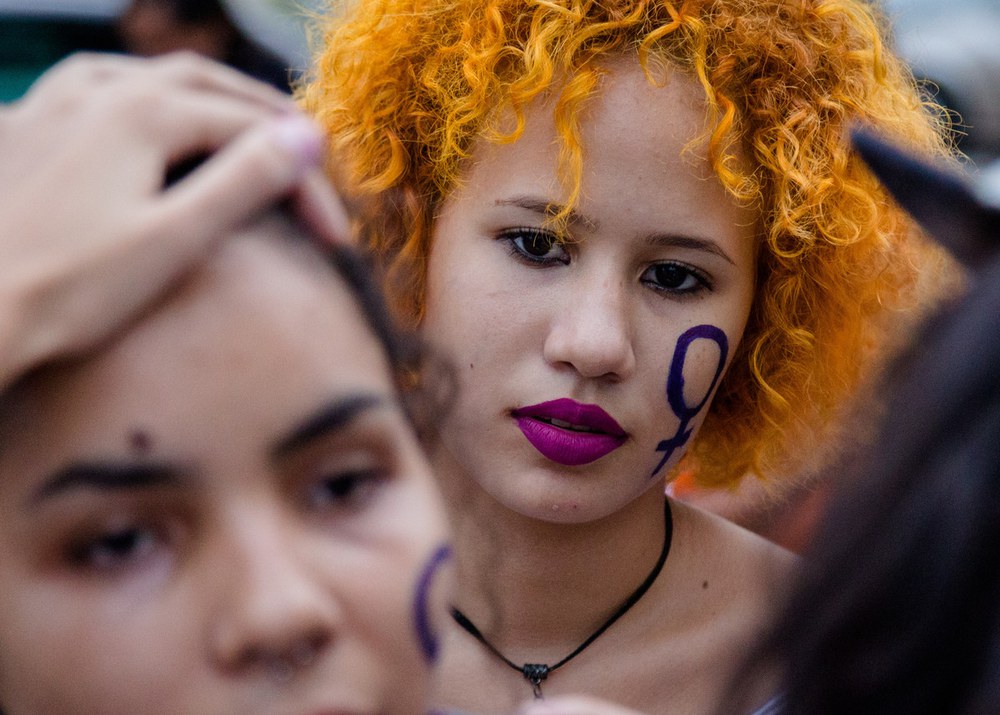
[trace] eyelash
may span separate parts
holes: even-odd
[[[389,477],[388,471],[380,466],[370,468],[347,469],[331,474],[320,476],[307,487],[305,497],[306,505],[310,510],[319,512],[334,511],[359,511],[369,504],[377,494],[380,487],[388,481]]]
[[[514,228],[504,230],[498,234],[497,238],[507,244],[508,251],[517,259],[534,267],[544,267],[556,265],[569,265],[570,259],[565,248],[554,233],[536,228]],[[540,256],[531,253],[523,246],[526,239],[548,242],[548,251],[557,246],[562,256],[556,257]]]
[[[705,291],[710,291],[713,287],[711,280],[704,272],[688,264],[675,261],[667,261],[652,265],[643,272],[641,282],[657,292],[668,296],[679,297],[690,297],[698,295]],[[677,287],[667,287],[656,283],[652,280],[644,277],[649,273],[662,268],[678,269],[683,272],[683,285],[691,278],[696,284],[687,288]]]
[[[160,530],[151,526],[140,524],[130,524],[126,526],[99,529],[70,543],[66,551],[66,559],[73,566],[81,570],[103,575],[115,575],[141,568],[153,558],[167,541],[167,536]]]
[[[514,228],[501,231],[496,238],[507,243],[507,249],[514,258],[533,267],[547,267],[557,265],[569,265],[570,258],[563,244],[553,232],[532,228]],[[686,263],[675,261],[664,261],[648,267],[643,273],[640,281],[661,295],[676,297],[685,297],[694,296],[713,288],[712,282],[706,273]],[[676,287],[672,288],[658,284],[655,280],[644,278],[649,272],[666,267],[683,271],[685,279],[681,284],[686,283],[688,278],[693,279],[696,284],[685,288]],[[524,245],[526,239],[548,242],[548,250],[558,246],[560,255],[556,257],[542,256],[531,253]]]

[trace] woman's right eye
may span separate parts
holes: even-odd
[[[127,527],[118,529],[110,529],[82,540],[72,545],[69,551],[69,558],[74,565],[98,572],[112,572],[124,570],[138,565],[155,553],[161,545],[162,537],[155,530],[144,527]]]
[[[568,264],[570,259],[565,247],[556,234],[549,231],[532,228],[519,228],[505,230],[499,234],[498,238],[506,242],[512,254],[519,259],[523,260],[535,265]]]
[[[322,476],[308,488],[306,500],[310,508],[317,511],[336,509],[348,510],[360,508],[378,489],[387,479],[386,473],[381,469],[373,468],[360,468]]]

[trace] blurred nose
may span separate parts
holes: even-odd
[[[228,558],[223,563],[225,587],[220,591],[212,635],[212,647],[219,666],[230,674],[261,674],[277,680],[287,680],[317,661],[334,642],[339,616],[335,596],[301,548],[296,550],[293,537],[284,533],[280,522],[259,520],[241,525],[238,533],[230,539]]]
[[[584,378],[620,380],[630,377],[635,367],[635,359],[632,330],[633,323],[626,288],[621,282],[609,279],[589,280],[584,275],[577,290],[568,291],[566,298],[554,311],[544,346],[544,356],[548,364],[571,367]]]

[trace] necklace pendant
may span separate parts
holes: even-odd
[[[524,676],[532,685],[534,697],[539,700],[543,698],[541,687],[541,682],[547,679],[550,669],[548,665],[544,664],[529,664],[522,665],[522,672]]]

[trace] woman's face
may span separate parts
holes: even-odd
[[[753,297],[755,214],[735,204],[711,170],[699,146],[683,151],[707,126],[702,89],[689,77],[672,72],[665,87],[652,87],[636,62],[622,60],[611,66],[600,96],[592,101],[581,120],[584,160],[582,192],[569,223],[567,244],[557,243],[546,217],[563,203],[567,192],[556,175],[559,148],[551,100],[543,99],[528,108],[524,135],[513,144],[478,144],[463,183],[443,204],[435,228],[429,263],[425,336],[457,366],[459,397],[442,430],[443,446],[437,465],[443,475],[466,470],[489,495],[522,514],[555,521],[591,520],[612,513],[656,484],[680,457],[707,411],[710,396],[742,336]]]
[[[82,362],[52,370],[17,390],[0,412],[0,701],[4,713],[421,713],[428,663],[418,643],[415,600],[420,571],[445,537],[443,515],[424,459],[398,403],[383,353],[348,291],[315,254],[283,242],[259,236],[230,240],[190,282],[113,344]],[[250,231],[271,234],[288,228],[277,222]]]

